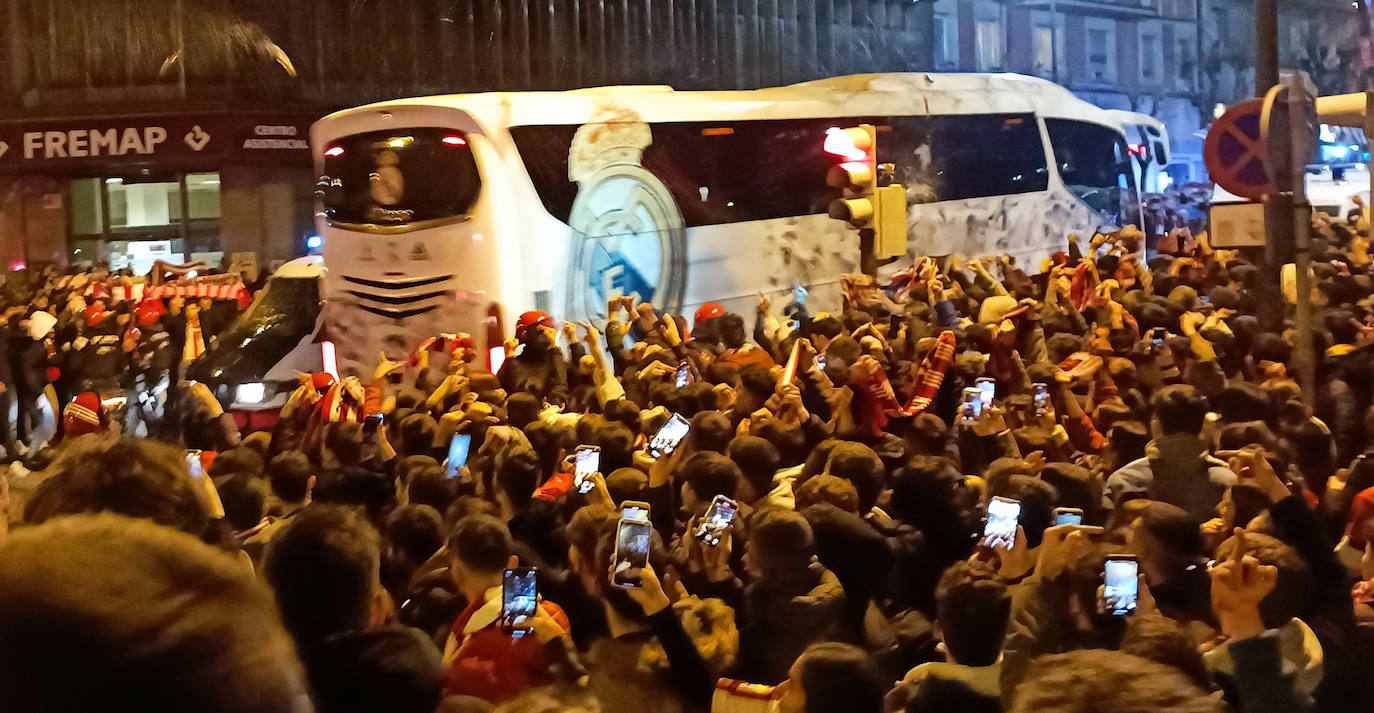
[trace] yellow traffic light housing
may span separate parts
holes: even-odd
[[[892,182],[892,166],[884,164],[885,174],[881,176],[877,162],[877,132],[873,125],[863,124],[856,127],[827,129],[823,150],[843,161],[829,168],[826,178],[827,185],[841,189],[843,195],[830,203],[828,215],[861,230],[861,241],[865,243],[872,236],[872,255],[883,258],[906,255],[906,187]],[[862,231],[872,231],[871,236]]]

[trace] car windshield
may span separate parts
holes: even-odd
[[[320,309],[319,281],[317,277],[274,277],[267,284],[264,294],[220,336],[217,347],[200,362],[192,374],[201,380],[238,382],[260,378],[297,345],[301,340],[313,331]]]

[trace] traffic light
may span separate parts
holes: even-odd
[[[842,197],[831,202],[828,212],[830,217],[847,222],[854,227],[862,229],[873,229],[877,208],[874,199],[877,189],[876,132],[872,125],[863,124],[857,127],[841,129],[833,127],[827,130],[823,147],[826,152],[844,160],[830,169],[826,179],[828,185],[842,189]]]
[[[879,258],[898,257],[907,253],[906,224],[906,191],[904,186],[893,181],[893,167],[889,164],[878,165],[876,161],[877,147],[877,133],[874,125],[862,124],[856,127],[827,129],[823,150],[843,161],[831,167],[827,175],[827,184],[842,189],[842,196],[830,203],[828,215],[861,230],[861,242],[866,242],[872,236],[872,256]]]

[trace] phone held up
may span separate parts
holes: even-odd
[[[962,420],[966,422],[972,422],[977,420],[982,414],[982,389],[975,387],[968,387],[963,390],[962,407]]]
[[[531,631],[538,604],[536,570],[532,567],[517,567],[504,570],[502,585],[502,606],[500,623],[503,629],[516,638],[522,637]]]
[[[1107,557],[1104,569],[1104,579],[1102,601],[1104,611],[1115,616],[1122,616],[1133,612],[1136,608],[1138,600],[1138,564],[1135,556],[1128,554],[1114,554]]]
[[[1015,543],[1016,531],[1022,504],[1018,500],[997,496],[989,501],[987,507],[987,517],[984,529],[983,543],[987,546],[995,549],[1010,550]]]
[[[720,544],[723,534],[732,522],[737,512],[738,507],[736,501],[724,495],[716,495],[705,515],[698,525],[695,535],[701,542],[714,547]]]
[[[460,469],[466,466],[469,457],[472,435],[459,433],[453,436],[450,442],[446,468],[446,477],[453,478],[460,476]]]
[[[649,454],[656,459],[671,454],[681,443],[688,433],[689,427],[689,422],[679,414],[675,413],[652,438],[649,443]]]
[[[652,528],[648,519],[649,505],[640,501],[625,501],[622,505],[622,515],[617,526],[613,564],[611,576],[612,584],[625,588],[634,588],[642,585],[643,570],[648,566],[649,548]]]
[[[1081,508],[1062,507],[1054,508],[1054,526],[1069,525],[1081,525],[1083,520],[1083,512]]]
[[[600,471],[600,447],[583,445],[575,451],[574,462],[575,470],[574,485],[578,493],[584,495],[590,492],[596,484],[588,476]]]

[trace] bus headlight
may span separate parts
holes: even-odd
[[[243,404],[256,404],[264,402],[267,397],[267,388],[265,384],[261,383],[245,383],[237,386],[235,390],[235,402]]]

